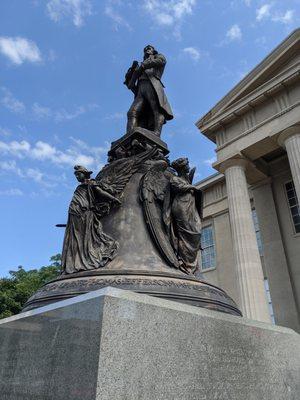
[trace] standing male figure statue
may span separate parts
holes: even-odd
[[[166,63],[166,59],[163,55],[158,53],[153,46],[147,45],[144,49],[144,57],[143,62],[139,64],[136,60],[133,62],[132,66],[128,71],[125,77],[125,83],[128,89],[132,90],[135,96],[134,100],[127,114],[128,119],[127,128],[127,134],[131,133],[135,128],[140,127],[150,130],[160,138],[162,126],[166,121],[173,119],[173,114],[164,91],[164,86],[161,79]]]

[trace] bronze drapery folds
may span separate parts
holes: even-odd
[[[193,183],[194,169],[190,170],[188,158],[180,158],[170,163],[168,156],[168,145],[160,138],[163,124],[173,117],[161,80],[166,64],[166,58],[151,46],[145,46],[144,51],[144,58],[142,62],[134,62],[125,77],[125,84],[134,94],[135,98],[128,112],[127,130],[125,134],[111,143],[106,165],[91,179],[92,172],[81,166],[75,166],[75,174],[79,182],[70,204],[67,224],[58,224],[66,227],[62,258],[62,274],[38,290],[26,303],[24,310],[28,310],[57,301],[109,286],[142,293],[201,307],[218,310],[235,315],[241,315],[234,302],[224,291],[204,281],[198,268],[200,255],[202,199],[201,193]]]
[[[172,163],[170,168],[167,162],[162,160],[154,161],[152,166],[143,178],[141,186],[141,199],[143,203],[144,213],[149,230],[152,237],[163,256],[173,268],[177,268],[188,274],[196,272],[199,262],[199,253],[201,246],[201,193],[196,187],[192,185],[192,181],[195,169],[190,171],[189,166],[188,158],[180,158]]]

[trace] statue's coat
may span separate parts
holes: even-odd
[[[144,60],[142,64],[145,69],[145,73],[149,79],[157,95],[160,107],[162,109],[165,116],[166,120],[170,120],[173,119],[173,114],[169,103],[166,96],[163,83],[162,84],[161,79],[166,63],[166,58],[161,54],[156,54],[145,60]]]

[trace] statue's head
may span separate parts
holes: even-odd
[[[79,182],[83,182],[87,179],[90,179],[90,177],[93,172],[88,170],[84,167],[79,165],[75,165],[77,166],[74,166],[74,173],[76,177]]]
[[[188,158],[178,158],[171,163],[171,167],[177,171],[178,172],[186,172],[188,173],[190,169],[189,165],[189,161]]]
[[[144,59],[147,58],[151,55],[153,55],[158,54],[158,53],[152,45],[147,45],[144,49]]]

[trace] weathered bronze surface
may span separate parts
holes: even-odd
[[[62,255],[62,266],[64,273],[72,273],[84,270],[92,270],[103,266],[114,258],[119,247],[118,242],[104,232],[102,228],[101,218],[112,207],[116,204],[120,204],[120,200],[108,191],[104,185],[99,185],[98,182],[89,178],[92,172],[81,166],[75,166],[75,176],[80,183],[77,187],[75,191],[69,207],[68,218],[65,234]]]
[[[140,127],[145,128],[154,133],[155,135],[160,136],[163,124],[168,120],[173,119],[173,114],[164,91],[164,86],[161,80],[166,63],[166,59],[163,55],[158,53],[153,46],[149,45],[144,48],[144,57],[143,62],[139,63],[134,61],[126,74],[124,83],[134,94],[134,100],[128,112],[127,133],[131,133],[135,128]]]
[[[108,161],[95,178],[91,179],[92,172],[81,166],[75,166],[75,176],[79,182],[70,204],[62,254],[62,272],[60,277],[44,286],[27,301],[24,310],[26,310],[108,286],[118,287],[229,313],[236,315],[241,315],[235,303],[224,291],[202,280],[198,270],[200,261],[202,198],[201,192],[192,184],[195,168],[190,170],[188,158],[180,158],[172,162],[169,161],[167,144],[160,139],[162,115],[164,120],[171,119],[172,115],[160,81],[166,58],[156,52],[152,46],[146,46],[144,62],[140,66],[136,62],[126,75],[126,84],[137,96],[129,111],[127,133],[119,139],[113,142],[108,153]],[[134,115],[135,121],[130,120]]]

